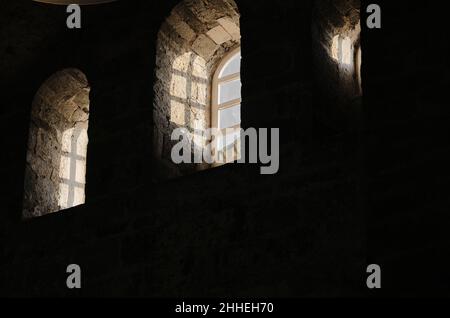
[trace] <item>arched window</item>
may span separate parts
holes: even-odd
[[[240,17],[235,0],[197,1],[183,0],[173,9],[158,33],[157,46],[153,113],[154,141],[155,169],[161,178],[177,177],[215,166],[205,159],[204,153],[209,151],[210,143],[207,130],[215,126],[212,122],[215,113],[225,125],[231,119],[230,112],[236,113],[238,107],[228,107],[227,92],[236,94],[237,81],[228,81],[239,72],[239,58],[234,57],[240,44]],[[173,132],[183,130],[183,138],[188,139],[192,157],[189,163],[176,164],[172,158],[172,150],[179,141],[171,139]],[[227,74],[216,76],[220,83],[220,99],[214,104],[212,96],[215,85],[213,81],[218,69],[226,69]],[[240,80],[239,83],[239,95],[236,99],[240,99]],[[224,108],[219,112],[218,106]]]
[[[219,161],[215,164],[230,162],[239,158],[240,145],[239,141],[240,135],[241,111],[241,78],[240,74],[241,60],[241,55],[240,48],[236,48],[223,59],[215,73],[213,80],[212,99],[212,128],[218,129],[220,133],[214,142],[213,149],[214,152],[213,157]]]
[[[89,104],[89,95],[90,89],[86,77],[81,71],[74,69],[66,69],[52,75],[39,89],[35,96],[32,107],[24,188],[24,199],[23,214],[24,218],[36,217],[76,206],[85,203],[85,179],[88,138]]]

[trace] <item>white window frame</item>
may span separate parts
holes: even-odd
[[[219,111],[234,107],[242,103],[242,98],[232,100],[222,104],[219,103],[219,86],[225,83],[237,80],[241,80],[241,72],[231,74],[222,78],[219,78],[220,74],[228,62],[234,57],[241,52],[240,46],[230,51],[222,60],[218,66],[216,71],[213,77],[212,84],[212,92],[211,115],[211,127],[218,129],[219,125]],[[233,158],[225,158],[225,162],[217,163],[213,164],[213,166],[217,166],[226,163],[232,162],[238,159],[240,151],[240,143],[236,141],[235,145],[235,149]],[[222,130],[221,133],[225,136],[227,131],[234,130],[235,132],[240,131],[241,123],[236,125]],[[213,158],[215,158],[215,153],[217,146],[214,141],[213,148]]]

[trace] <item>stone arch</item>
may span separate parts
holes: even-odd
[[[176,165],[171,162],[171,149],[176,142],[171,141],[171,135],[175,128],[186,128],[192,141],[193,151],[202,151],[207,141],[199,135],[211,126],[211,86],[214,73],[221,60],[226,54],[240,45],[240,16],[236,3],[232,0],[184,0],[175,7],[163,24],[158,34],[156,60],[156,78],[154,88],[155,97],[153,106],[154,134],[154,153],[161,169],[158,169],[162,177],[173,177],[210,167],[204,163]]]
[[[35,95],[32,106],[25,175],[24,192],[23,217],[28,218],[40,216],[79,205],[85,203],[85,179],[88,136],[87,132],[89,119],[89,95],[90,89],[86,76],[80,71],[76,69],[65,69],[54,74],[44,82]]]
[[[361,58],[362,54],[360,34],[361,35],[360,0],[316,0],[314,6],[313,30],[315,70],[316,84],[319,90],[316,95],[321,99],[327,98],[322,104],[333,105],[334,108],[322,109],[321,118],[328,117],[328,122],[334,121],[333,125],[337,127],[346,122],[345,126],[352,123],[360,110],[360,102],[362,94],[361,81]]]

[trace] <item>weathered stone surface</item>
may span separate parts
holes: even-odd
[[[211,38],[206,35],[203,35],[203,34],[198,37],[194,43],[192,48],[194,52],[198,54],[200,56],[206,59],[210,59],[218,48],[218,46]]]
[[[228,41],[232,40],[232,36],[221,26],[218,26],[214,28],[207,32],[208,37],[209,37],[218,45],[220,45]]]
[[[67,179],[73,178],[72,182],[84,183],[85,161],[79,159],[78,157],[86,157],[87,145],[87,129],[89,114],[89,89],[87,80],[83,73],[75,69],[67,69],[56,73],[47,80],[40,88],[36,94],[32,107],[32,119],[29,131],[29,140],[27,158],[23,216],[26,218],[39,216],[57,211],[71,206],[61,206],[61,190],[63,186],[63,176]],[[70,164],[75,165],[73,170],[71,166],[64,165],[64,159],[70,156],[77,156],[78,159],[72,158]],[[84,201],[84,194],[79,194],[80,202]],[[65,172],[75,171],[76,175],[72,176]],[[72,153],[74,143],[76,143],[75,153]],[[84,185],[74,191],[84,190]]]
[[[235,22],[228,18],[222,18],[218,20],[219,23],[223,28],[232,38],[232,40],[237,41],[241,38],[239,26],[235,23]]]
[[[196,34],[188,24],[184,21],[182,19],[176,12],[172,12],[172,13],[167,19],[167,23],[171,25],[182,38],[187,41],[190,42],[194,40],[196,36]]]
[[[192,133],[204,130],[210,126],[211,88],[212,78],[217,65],[228,51],[240,45],[239,15],[236,4],[231,0],[217,0],[197,1],[185,0],[175,7],[158,34],[156,64],[156,81],[154,87],[155,92],[153,117],[155,130],[154,137],[154,152],[158,160],[167,171],[166,176],[175,176],[197,170],[200,165],[194,165],[181,167],[172,163],[170,157],[171,149],[175,143],[171,141],[171,135],[174,129],[181,127],[186,128]],[[195,147],[204,147],[204,141],[196,141]]]

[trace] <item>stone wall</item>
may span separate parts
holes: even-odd
[[[117,1],[107,5],[83,7],[83,26],[81,30],[68,30],[65,26],[66,13],[63,7],[38,4],[31,1],[8,1],[0,13],[0,33],[8,35],[8,41],[0,41],[0,50],[8,58],[0,60],[0,83],[5,93],[0,114],[4,125],[0,126],[0,143],[8,152],[2,153],[0,171],[9,190],[0,193],[2,203],[0,229],[0,296],[133,296],[150,297],[177,296],[182,297],[205,296],[282,296],[291,297],[361,295],[361,270],[365,264],[364,188],[361,184],[359,145],[353,134],[323,134],[312,100],[313,66],[311,18],[312,6],[310,1],[287,0],[277,3],[267,0],[236,0],[239,9],[242,41],[242,127],[280,128],[280,172],[272,176],[261,176],[259,165],[226,165],[171,180],[157,181],[159,166],[152,161],[154,84],[157,56],[156,39],[166,18],[180,1],[135,0],[131,6],[129,1]],[[68,67],[76,67],[85,73],[90,85],[89,152],[87,163],[86,205],[22,222],[23,180],[32,100],[37,90],[51,74]],[[83,272],[83,289],[73,291],[66,288],[67,264],[80,264]]]
[[[361,110],[360,97],[362,93],[361,88],[361,60],[360,56],[361,52],[360,37],[361,28],[360,23],[360,0],[349,0],[329,1],[317,0],[315,4],[313,16],[313,43],[315,66],[316,92],[317,99],[316,103],[321,110],[321,119],[334,129],[342,130],[351,127],[356,123]]]
[[[62,7],[28,6],[32,1],[8,2],[0,23],[8,25],[0,31],[17,35],[2,43],[0,49],[8,54],[8,64],[1,60],[0,82],[7,92],[0,116],[5,120],[0,137],[2,146],[9,149],[0,168],[4,179],[10,186],[8,192],[0,193],[3,206],[0,225],[0,295],[135,296],[256,296],[260,295],[293,296],[353,294],[358,285],[362,227],[355,198],[358,190],[353,166],[347,162],[354,159],[353,144],[340,137],[312,143],[313,110],[311,100],[311,5],[310,1],[285,0],[282,5],[274,5],[273,1],[236,0],[239,8],[243,58],[242,76],[243,88],[242,127],[281,128],[281,169],[275,177],[261,176],[258,165],[227,165],[169,181],[156,182],[157,166],[152,161],[154,77],[156,70],[156,39],[166,18],[179,1],[133,1],[119,1],[103,6],[87,6],[83,8],[83,28],[79,31],[64,29],[66,15]],[[22,222],[23,175],[25,163],[31,103],[38,87],[55,71],[72,66],[83,70],[90,83],[89,150],[87,168],[86,204],[65,211]],[[83,289],[79,292],[66,290],[66,270],[67,263],[79,263],[83,270]]]
[[[362,24],[364,112],[366,120],[361,131],[339,129],[353,123],[343,114],[333,101],[336,96],[328,80],[312,81],[321,69],[334,70],[328,52],[319,46],[311,27],[312,1],[236,0],[241,17],[243,65],[243,127],[277,127],[281,128],[280,171],[276,176],[261,176],[257,165],[228,165],[172,180],[156,182],[157,165],[152,162],[154,75],[156,67],[156,39],[162,23],[180,1],[119,1],[103,6],[83,7],[83,28],[77,31],[65,29],[65,7],[41,5],[29,0],[3,1],[0,13],[0,84],[2,88],[0,139],[0,173],[4,186],[0,194],[0,296],[97,296],[182,297],[205,296],[291,297],[394,296],[444,296],[449,294],[450,266],[448,242],[450,170],[449,111],[448,13],[429,1],[417,5],[405,0],[378,2],[382,7],[382,30],[369,30]],[[21,220],[26,159],[32,102],[38,88],[55,72],[73,66],[85,72],[90,84],[89,151],[87,166],[86,204],[64,211],[25,221]],[[368,263],[382,264],[382,290],[367,292],[364,273]],[[82,266],[82,290],[68,290],[66,284],[68,263]],[[361,0],[361,12],[371,3]]]
[[[398,295],[409,297],[447,297],[449,293],[450,269],[449,236],[448,226],[450,222],[448,189],[450,189],[450,144],[447,139],[450,134],[450,109],[448,105],[448,88],[450,84],[450,67],[448,55],[448,45],[450,38],[448,26],[448,12],[436,6],[435,2],[424,2],[417,6],[404,1],[382,1],[382,28],[378,30],[363,29],[362,37],[363,53],[363,83],[366,120],[367,174],[369,182],[369,205],[367,210],[368,226],[368,256],[371,262],[382,263],[387,270],[385,275],[386,283],[380,295],[387,297]],[[364,1],[365,7],[373,2]]]
[[[173,9],[170,15],[163,24],[158,34],[157,45],[155,94],[154,107],[154,153],[161,167],[160,173],[161,177],[172,177],[207,168],[208,164],[174,165],[171,158],[171,152],[173,145],[178,141],[171,141],[171,134],[175,128],[185,128],[189,131],[190,137],[193,141],[192,146],[194,151],[202,151],[207,142],[201,137],[203,132],[211,126],[211,88],[213,75],[218,64],[227,52],[240,45],[239,15],[237,7],[233,0],[214,0],[212,1],[183,1]]]
[[[84,203],[84,183],[78,191],[78,200],[74,199],[69,202],[63,203],[62,197],[69,195],[63,193],[62,178],[69,180],[71,165],[76,164],[73,168],[75,174],[79,174],[78,181],[84,182],[85,166],[86,159],[82,162],[69,162],[77,158],[70,158],[75,155],[86,158],[88,120],[89,116],[89,93],[90,89],[85,75],[77,69],[67,69],[56,73],[43,83],[36,94],[32,107],[25,175],[23,216],[26,218],[40,216],[74,206],[78,203]],[[73,146],[75,151],[71,153]]]

